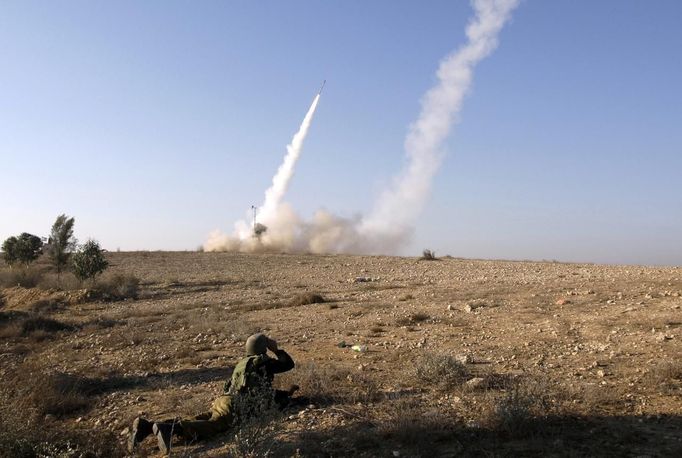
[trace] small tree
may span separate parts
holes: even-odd
[[[4,241],[2,245],[3,256],[4,260],[9,266],[13,266],[18,259],[16,251],[16,245],[18,241],[17,236],[11,236]]]
[[[17,261],[22,263],[27,266],[39,257],[42,251],[43,244],[40,237],[27,233],[23,233],[18,236],[19,237],[13,236],[5,240],[2,246],[5,262],[11,266],[15,264]]]
[[[105,257],[103,251],[97,241],[93,240],[88,240],[78,251],[71,256],[71,263],[74,274],[79,280],[83,281],[89,279],[93,279],[99,274],[103,272],[108,266],[108,262]]]
[[[18,238],[15,250],[18,260],[26,265],[27,265],[36,260],[41,255],[43,244],[40,237],[27,233],[22,233]]]
[[[57,269],[58,275],[67,265],[71,254],[75,249],[77,241],[73,235],[73,228],[75,221],[73,217],[69,218],[64,214],[58,216],[52,227],[48,250],[48,255]]]

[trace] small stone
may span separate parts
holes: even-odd
[[[464,306],[464,311],[468,313],[471,313],[477,309],[481,308],[485,306],[485,304],[481,303],[469,303]]]
[[[136,397],[136,402],[143,402],[147,400],[142,396],[141,395]]]
[[[130,428],[128,426],[121,431],[120,436],[128,436],[130,432]]]
[[[448,304],[447,306],[447,310],[450,311],[451,311],[455,310],[455,306],[452,304]]]
[[[564,298],[560,298],[554,303],[557,305],[564,305],[569,304],[572,302],[569,300]]]
[[[485,385],[485,379],[480,377],[474,377],[466,382],[465,384],[468,388],[475,389],[483,388]]]
[[[83,421],[83,417],[79,417],[74,421],[77,423],[79,423]]]
[[[463,364],[468,364],[472,362],[472,358],[471,356],[467,354],[462,354],[464,355],[458,355],[454,356],[454,359],[460,363]]]

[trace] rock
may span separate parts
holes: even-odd
[[[468,388],[473,389],[480,389],[485,387],[485,379],[480,377],[474,377],[466,382],[465,384]]]
[[[147,400],[142,396],[140,395],[141,396],[137,396],[136,401],[137,402],[143,402]]]
[[[120,432],[120,436],[128,436],[130,433],[130,429],[131,428],[127,427]]]
[[[471,313],[477,309],[481,308],[485,306],[485,304],[481,303],[469,303],[464,306],[464,311],[468,313]]]
[[[669,340],[673,339],[673,336],[667,335],[663,333],[661,333],[657,335],[656,340],[659,342],[666,342],[664,341]]]
[[[467,354],[462,354],[464,355],[458,355],[454,356],[455,360],[462,364],[468,364],[473,362],[473,360],[471,356]]]
[[[451,304],[448,304],[447,306],[447,310],[450,311],[456,310],[455,306]]]
[[[560,298],[554,303],[557,305],[564,305],[569,304],[572,302],[569,300],[564,298]]]

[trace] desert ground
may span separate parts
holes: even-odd
[[[280,386],[299,383],[302,402],[281,413],[269,412],[262,420],[203,443],[175,443],[171,456],[213,457],[226,456],[401,456],[682,456],[682,268],[472,260],[444,257],[434,260],[405,257],[179,252],[107,253],[111,266],[101,280],[139,279],[139,283],[120,294],[95,294],[93,284],[77,284],[65,274],[57,282],[47,266],[31,288],[12,286],[9,268],[1,266],[5,279],[0,302],[1,456],[125,456],[125,436],[132,420],[141,413],[151,418],[189,417],[207,410],[244,351],[244,339],[258,330],[269,334],[296,360],[297,368],[275,380]],[[134,456],[160,456],[155,439],[148,438]]]

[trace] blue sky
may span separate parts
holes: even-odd
[[[5,189],[0,205],[0,239],[24,231],[45,235],[60,212],[75,216],[77,238],[96,237],[108,249],[195,249],[213,228],[229,230],[253,203],[258,203],[323,78],[328,82],[287,199],[306,218],[321,207],[348,216],[370,210],[377,194],[403,165],[403,142],[408,125],[418,116],[420,98],[434,83],[438,61],[465,41],[464,28],[472,10],[466,1],[390,1],[58,2],[8,1],[0,3],[0,178]],[[682,27],[682,3],[675,1],[555,1],[525,0],[500,35],[500,47],[477,67],[473,86],[446,147],[447,156],[433,184],[433,194],[415,228],[414,240],[404,251],[415,255],[428,246],[439,254],[472,257],[682,265]]]

